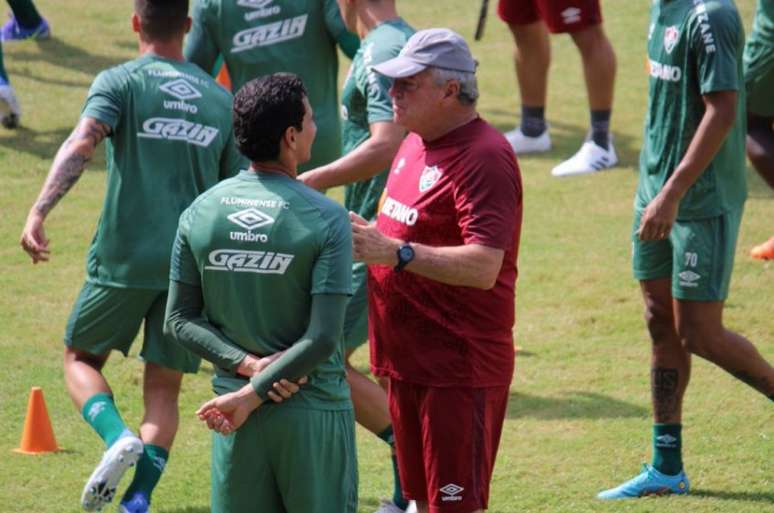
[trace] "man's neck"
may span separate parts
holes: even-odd
[[[250,170],[254,172],[262,172],[286,175],[293,179],[297,178],[297,167],[288,163],[283,162],[279,160],[275,160],[273,161],[255,161],[251,163]]]
[[[427,127],[420,132],[417,132],[424,141],[428,142],[432,142],[440,138],[477,118],[478,114],[474,106],[462,106],[454,111],[439,117],[439,123],[433,126]]]
[[[377,26],[385,22],[399,17],[395,6],[394,2],[379,2],[375,3],[366,3],[362,4],[357,15],[358,19],[357,26],[357,32],[360,39],[362,39]]]
[[[182,40],[158,41],[145,41],[141,39],[139,41],[139,51],[140,55],[153,54],[166,59],[181,61],[185,61],[183,53],[183,47]]]

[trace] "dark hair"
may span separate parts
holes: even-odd
[[[189,0],[134,0],[134,8],[140,19],[142,32],[153,40],[166,40],[184,34],[188,15]]]
[[[233,121],[235,141],[239,151],[253,162],[276,160],[279,156],[281,140],[287,129],[292,126],[301,132],[306,109],[303,101],[307,94],[301,79],[296,75],[289,73],[278,73],[257,78],[246,83],[235,95],[233,105]]]

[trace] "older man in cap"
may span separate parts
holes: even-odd
[[[489,486],[505,413],[514,360],[512,332],[517,258],[522,212],[522,185],[516,157],[505,138],[477,114],[476,63],[462,37],[447,29],[428,29],[412,35],[399,56],[373,67],[379,73],[395,80],[390,90],[395,122],[410,130],[394,160],[376,222],[371,225],[352,212],[354,257],[369,264],[369,334],[373,373],[390,380],[388,393],[404,496],[416,500],[420,513],[473,513],[487,509]]]

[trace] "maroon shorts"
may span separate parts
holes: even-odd
[[[497,9],[499,17],[510,25],[527,25],[542,19],[546,24],[550,32],[555,33],[577,32],[588,27],[600,24],[602,20],[601,9],[599,0],[500,0]]]
[[[388,390],[389,404],[393,425],[401,484],[406,498],[429,503],[430,513],[466,513],[487,508],[490,483],[509,396],[509,386],[482,388],[456,388],[428,387],[391,379]]]

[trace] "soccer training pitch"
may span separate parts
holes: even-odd
[[[650,344],[643,321],[640,291],[630,272],[632,204],[647,92],[646,52],[649,0],[604,0],[605,29],[618,55],[618,69],[612,127],[621,164],[612,170],[565,180],[550,177],[551,168],[578,149],[588,127],[588,110],[579,54],[568,36],[553,36],[547,115],[555,147],[550,153],[520,159],[525,206],[517,290],[516,343],[520,346],[505,425],[491,489],[491,513],[531,512],[774,512],[774,412],[771,402],[714,366],[695,357],[684,409],[683,452],[693,491],[690,496],[606,503],[595,500],[596,493],[635,475],[651,453],[649,372]],[[134,57],[138,46],[129,24],[132,2],[124,0],[36,0],[36,5],[52,25],[53,37],[45,42],[4,43],[5,65],[23,108],[22,127],[15,131],[0,129],[0,263],[0,357],[0,513],[78,512],[81,489],[104,447],[73,407],[64,388],[61,366],[63,332],[69,310],[83,280],[85,255],[101,208],[104,182],[104,152],[102,148],[78,184],[54,210],[45,224],[52,248],[51,262],[33,266],[17,244],[25,217],[42,184],[56,150],[75,125],[89,85],[98,71]],[[516,125],[519,106],[512,61],[512,38],[491,4],[484,40],[473,42],[480,0],[397,0],[399,11],[413,27],[448,26],[466,36],[479,62],[480,114],[503,131]],[[749,248],[774,234],[774,192],[749,168],[749,191],[725,317],[726,325],[746,335],[770,361],[774,360],[774,264],[750,260]],[[193,413],[210,395],[211,366],[206,363],[199,374],[185,379],[181,402],[181,426],[164,476],[154,495],[153,513],[208,513],[210,435]],[[391,491],[392,475],[387,445],[359,427],[360,513],[372,513]],[[42,386],[61,453],[27,457],[10,451],[18,446],[31,386]],[[134,351],[127,360],[115,354],[104,369],[126,422],[136,428],[142,416],[142,366]],[[755,0],[737,1],[748,34]],[[354,359],[362,369],[367,369],[367,353],[361,348]],[[344,58],[339,74],[343,80],[349,62]],[[119,494],[132,478],[126,476]],[[341,200],[340,189],[330,193]]]

